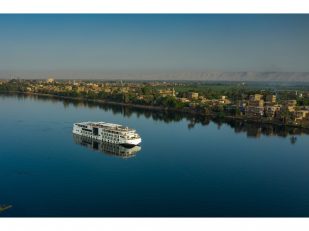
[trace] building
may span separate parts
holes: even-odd
[[[228,96],[221,96],[220,102],[223,104],[231,104],[231,101],[226,97]]]
[[[130,89],[129,87],[121,87],[119,90],[119,92],[124,93],[128,93]]]
[[[244,113],[246,109],[246,107],[248,104],[248,102],[243,100],[241,100],[236,103],[236,108],[240,110],[241,113]]]
[[[247,106],[245,110],[246,115],[250,117],[260,117],[264,115],[264,107],[254,106]]]
[[[263,96],[264,95],[258,94],[253,94],[255,95],[250,95],[249,97],[249,101],[257,101],[262,100]]]
[[[45,81],[48,83],[54,83],[56,81],[52,78],[49,78]]]
[[[304,118],[308,123],[309,121],[309,113],[307,113],[305,118]]]
[[[295,100],[287,100],[282,103],[286,106],[296,106],[297,105],[297,101]]]
[[[273,106],[265,106],[265,115],[268,117],[274,117],[277,112],[280,112],[280,107],[279,105],[275,105]]]
[[[297,104],[297,101],[295,100],[287,100],[283,102],[283,106],[282,109],[289,112],[294,112]]]
[[[262,99],[263,97],[263,95],[259,94],[253,94],[255,95],[250,95],[249,98],[248,106],[255,107],[264,107],[264,100]]]
[[[190,100],[186,98],[178,98],[179,101],[183,103],[187,103],[191,101]]]
[[[275,103],[276,103],[276,95],[267,95],[266,98],[266,102]]]
[[[254,117],[260,117],[264,115],[264,104],[263,95],[259,94],[253,94],[255,95],[250,95],[249,98],[248,104],[245,109],[245,112],[247,116]]]
[[[198,95],[199,96],[197,92],[188,92],[187,94],[189,99],[198,99]]]
[[[78,92],[85,92],[85,87],[82,86],[78,86],[76,90]]]
[[[201,98],[199,97],[200,102],[204,104],[208,104],[210,100],[208,100],[208,99],[203,97]]]
[[[176,96],[176,92],[175,92],[174,88],[172,89],[163,89],[159,90],[159,94],[164,97],[169,96],[174,96],[175,97]]]
[[[72,91],[72,86],[65,86],[65,90],[70,91]]]
[[[248,103],[249,106],[262,107],[264,107],[264,100],[260,99],[262,100],[255,100],[251,101],[251,99]]]
[[[297,110],[293,112],[293,118],[295,122],[300,122],[308,117],[309,113],[309,111],[307,110]]]
[[[111,93],[112,91],[112,89],[110,88],[105,88],[102,90],[106,93]]]

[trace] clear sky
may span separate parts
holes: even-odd
[[[0,15],[0,71],[118,71],[122,72],[133,71],[264,71],[309,72],[309,15],[184,15],[84,15]]]

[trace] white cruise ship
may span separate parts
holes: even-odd
[[[126,145],[133,146],[141,144],[141,138],[137,132],[133,129],[128,128],[121,125],[103,122],[82,122],[73,124],[73,133],[79,135],[85,136],[94,139],[109,143]]]

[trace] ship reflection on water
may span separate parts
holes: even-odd
[[[107,155],[110,155],[122,158],[124,159],[134,157],[138,151],[142,150],[140,146],[136,146],[130,147],[117,144],[114,144],[100,141],[87,137],[74,134],[73,133],[73,138],[75,143],[93,150],[94,151],[102,152],[103,153]]]

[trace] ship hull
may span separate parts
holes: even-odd
[[[125,142],[119,144],[130,146],[133,146],[140,145],[141,141],[141,138],[138,139],[130,140],[125,141]]]

